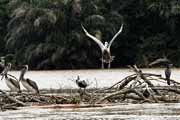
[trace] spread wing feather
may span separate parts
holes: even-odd
[[[81,26],[86,35],[87,36],[97,43],[101,49],[101,50],[104,49],[104,46],[102,42],[98,39],[87,32],[87,31],[81,23]]]
[[[109,44],[108,46],[109,50],[113,42],[116,38],[122,31],[123,27],[123,22],[118,32],[114,35]]]

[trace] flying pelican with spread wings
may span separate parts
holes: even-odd
[[[122,31],[123,27],[123,23],[121,26],[119,30],[113,37],[109,43],[106,41],[104,45],[99,39],[98,39],[92,35],[87,32],[87,31],[81,23],[81,26],[86,35],[87,36],[93,40],[95,42],[96,42],[101,49],[102,55],[102,59],[101,57],[102,62],[101,67],[104,68],[104,63],[108,63],[108,68],[112,67],[111,66],[111,62],[113,61],[114,57],[115,56],[111,56],[110,48],[113,42],[116,38]]]

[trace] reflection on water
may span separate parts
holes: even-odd
[[[93,84],[90,85],[91,88],[96,86],[100,88],[105,87],[112,85],[118,81],[129,75],[134,74],[134,72],[129,70],[130,69],[109,69],[111,70],[106,69],[104,70],[101,69],[97,70],[70,70],[52,71],[28,71],[26,75],[25,74],[26,79],[27,77],[31,79],[36,81],[38,84],[40,89],[47,88],[77,88],[76,84],[70,79],[74,78],[75,79],[79,74],[82,79],[88,79],[89,82]],[[142,71],[153,73],[160,74],[164,75],[164,69],[145,69]],[[173,69],[172,72],[172,78],[178,80],[180,80],[180,74],[179,76],[180,70],[178,69]],[[9,73],[19,78],[20,71],[12,71]],[[0,81],[1,85],[1,89],[8,89],[4,81]],[[96,83],[97,80],[97,85]]]
[[[32,120],[36,119],[45,120],[54,119],[52,120],[71,119],[73,120],[78,119],[88,120],[92,119],[96,120],[97,119],[110,119],[133,120],[180,120],[180,103],[171,103],[169,104],[124,104],[116,106],[111,106],[100,108],[92,108],[60,109],[46,109],[28,108],[24,108],[21,110],[10,111],[0,112],[0,119],[9,120]],[[52,71],[30,71],[24,76],[35,80],[38,84],[40,89],[47,88],[77,88],[76,84],[70,79],[75,78],[79,75],[83,79],[87,79],[92,83],[90,86],[91,88],[96,87],[107,87],[112,85],[118,81],[129,75],[134,73],[128,69],[116,69],[112,70],[74,70]],[[160,74],[164,75],[164,69],[145,69],[142,71],[146,72]],[[178,75],[180,71],[177,69],[172,69],[172,78],[180,81],[180,76]],[[4,81],[1,81],[1,89],[8,89],[6,86]],[[19,77],[19,71],[10,71],[14,76]],[[97,80],[97,85],[96,83]]]
[[[35,120],[33,119],[44,120],[50,119],[57,120],[63,120],[61,119],[68,120],[66,119],[77,120],[81,119],[84,120],[91,120],[91,119],[95,120],[100,119],[102,120],[107,119],[105,120],[111,119],[118,120],[116,119],[125,120],[179,120],[180,118],[180,104],[176,103],[171,103],[169,104],[125,104],[100,108],[91,108],[61,109],[45,109],[29,108],[25,108],[21,110],[2,112],[0,114],[0,119],[8,120],[12,120],[16,119],[21,120],[27,119],[28,120]]]

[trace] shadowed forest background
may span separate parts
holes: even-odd
[[[166,57],[171,60],[175,67],[180,67],[180,61],[180,2],[177,0],[98,0],[0,0],[0,56],[3,56],[7,54],[14,54],[13,59],[8,60],[16,66],[23,64],[29,64],[30,69],[65,69],[96,68],[100,68],[101,63],[100,59],[101,53],[100,49],[97,44],[87,37],[84,33],[80,25],[83,24],[89,32],[102,40],[103,42],[110,41],[113,36],[119,29],[122,23],[124,23],[124,27],[123,31],[116,39],[112,45],[111,49],[112,53],[115,57],[115,59],[112,63],[112,67],[115,68],[124,67],[129,64],[136,64],[143,67],[146,67],[148,63],[157,58]]]

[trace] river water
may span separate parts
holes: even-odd
[[[90,108],[60,109],[51,109],[29,108],[23,108],[20,110],[0,112],[0,120],[32,120],[36,119],[45,120],[64,120],[69,119],[76,120],[80,119],[85,120],[92,120],[90,119],[98,120],[96,119],[105,120],[112,119],[119,120],[117,119],[124,120],[180,120],[180,103],[169,103],[165,104],[121,104],[114,106],[110,106],[98,108]],[[66,89],[77,88],[76,83],[71,79],[75,79],[79,74],[81,79],[87,79],[90,84],[89,88],[97,88],[95,87],[101,88],[110,86],[127,76],[134,73],[128,69],[112,69],[110,70],[72,70],[50,71],[28,71],[25,77],[30,78],[35,81],[36,81],[40,89],[47,89],[51,88],[56,89],[60,88],[61,89]],[[162,74],[164,77],[164,69],[143,69],[143,72]],[[172,69],[172,79],[180,80],[180,74],[179,76],[180,70],[178,69]],[[20,73],[17,71],[11,71],[10,73],[18,78]],[[8,90],[5,84],[4,79],[1,83],[1,89]],[[164,84],[166,83],[161,83]]]

